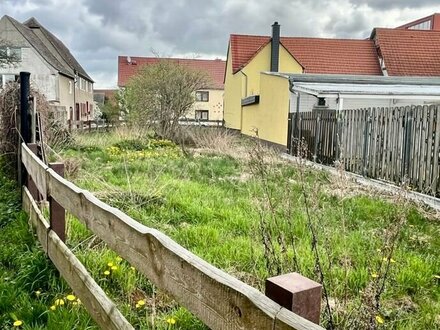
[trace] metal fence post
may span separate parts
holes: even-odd
[[[20,130],[19,130],[21,137],[19,137],[18,152],[18,159],[17,163],[18,167],[17,175],[18,177],[18,182],[20,187],[26,184],[27,176],[26,169],[22,166],[21,161],[21,142],[30,143],[31,141],[31,137],[29,117],[29,106],[30,84],[30,72],[20,72]]]
[[[313,157],[313,161],[315,162],[317,161],[317,157],[318,147],[320,140],[321,119],[321,115],[318,111],[316,122],[315,139]]]

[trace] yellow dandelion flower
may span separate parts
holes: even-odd
[[[104,275],[106,276],[110,275],[110,271],[106,270],[105,272],[104,270]]]
[[[24,323],[20,320],[16,320],[13,324],[14,327],[18,327],[22,325]]]
[[[54,311],[55,309],[56,311],[56,307],[57,306],[54,305],[50,306],[50,310]]]
[[[119,268],[116,266],[112,266],[111,269],[113,271],[117,270]]]
[[[371,276],[373,278],[377,278],[380,276],[376,273],[372,273]]]
[[[112,267],[115,265],[111,262],[110,262],[106,265],[111,268]]]
[[[140,305],[136,303],[135,307],[138,308],[142,307]]]
[[[66,298],[68,301],[72,301],[76,300],[76,297],[73,295],[67,295]]]
[[[375,318],[377,323],[381,324],[385,323],[384,322],[383,318],[379,315],[378,314]]]
[[[145,301],[144,300],[140,300],[136,303],[139,304],[141,306],[145,305]]]
[[[176,321],[175,319],[171,317],[172,318],[169,318],[165,321],[169,324],[173,325],[177,322]]]
[[[117,258],[116,256],[116,260],[117,262],[121,262],[123,259],[122,258],[118,256]]]
[[[136,267],[131,266],[130,269],[133,271],[137,270],[134,268]]]
[[[56,300],[55,301],[55,305],[58,306],[64,305],[65,303],[63,299],[58,299]]]

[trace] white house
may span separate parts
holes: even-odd
[[[63,43],[55,36],[38,22],[34,17],[22,23],[6,15],[0,19],[0,39],[2,43],[3,51],[9,54],[14,54],[18,61],[15,65],[0,67],[0,87],[4,87],[5,83],[13,79],[22,71],[31,72],[31,84],[44,94],[54,111],[58,111],[58,117],[75,120],[86,120],[93,117],[93,81]]]

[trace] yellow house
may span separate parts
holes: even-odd
[[[266,74],[268,72],[280,72],[293,74],[305,73],[370,75],[382,75],[378,61],[373,40],[332,39],[291,37],[280,37],[280,26],[276,21],[272,26],[272,37],[231,34],[229,43],[225,74],[224,117],[226,127],[237,130],[246,135],[255,136],[256,132],[261,139],[283,148],[287,147],[288,118],[291,94],[289,88],[289,80],[282,76]]]
[[[150,57],[142,57],[118,56],[118,86],[121,88],[125,87],[128,81],[133,75],[137,74],[142,66],[156,64],[160,61],[171,61],[176,64],[185,66],[189,68],[206,72],[211,81],[209,85],[195,92],[195,103],[193,108],[181,119],[181,123],[200,123],[204,125],[215,125],[219,126],[223,125],[223,103],[224,85],[223,81],[225,70],[225,61],[218,59],[211,60],[205,59],[164,58]]]

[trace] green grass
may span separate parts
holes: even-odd
[[[178,148],[168,143],[159,143],[128,137],[102,133],[78,136],[74,147],[62,151],[63,158],[78,166],[79,170],[67,171],[67,177],[81,187],[90,190],[107,203],[119,208],[143,224],[163,231],[183,246],[207,261],[263,291],[265,278],[278,274],[269,267],[264,251],[259,223],[262,216],[267,222],[267,229],[274,240],[275,256],[269,257],[269,261],[277,261],[283,273],[295,271],[318,281],[308,219],[318,231],[318,247],[330,297],[336,304],[333,316],[338,329],[365,328],[369,325],[390,329],[440,329],[440,282],[435,276],[440,274],[440,225],[437,219],[413,205],[375,195],[369,196],[352,194],[348,188],[344,197],[337,195],[334,182],[328,175],[280,162],[275,162],[266,168],[265,179],[251,174],[252,164],[247,157],[237,157],[211,152],[185,157]],[[78,220],[68,216],[68,244],[91,272],[96,280],[116,303],[127,318],[136,328],[148,329],[153,325],[161,330],[170,327],[166,320],[172,317],[177,321],[173,328],[188,329],[205,329],[202,323],[155,287],[97,239]],[[377,287],[383,274],[383,257],[388,249],[385,236],[403,216],[404,220],[397,239],[384,292],[376,313],[385,320],[382,325],[363,320],[364,310],[357,311],[354,307],[367,300],[369,290]],[[269,191],[274,207],[274,213],[269,212],[263,191]],[[68,288],[61,286],[51,297],[68,293]],[[139,299],[145,299],[146,305],[140,309],[134,306]],[[110,262],[118,267],[105,276]],[[323,312],[322,325],[328,326],[328,317]],[[286,249],[276,242],[277,238],[285,241]],[[306,211],[304,196],[308,197],[309,209]],[[296,255],[297,265],[292,261]],[[35,285],[27,291],[35,290]],[[379,278],[371,277],[377,273]]]
[[[22,329],[98,329],[81,304],[76,307],[69,303],[51,312],[50,308],[56,299],[64,298],[71,291],[65,282],[59,277],[58,273],[37,243],[29,227],[26,214],[20,210],[21,206],[19,192],[13,181],[6,177],[2,168],[0,175],[0,239],[2,246],[0,250],[0,329],[12,329],[14,321],[19,320],[23,322]]]

